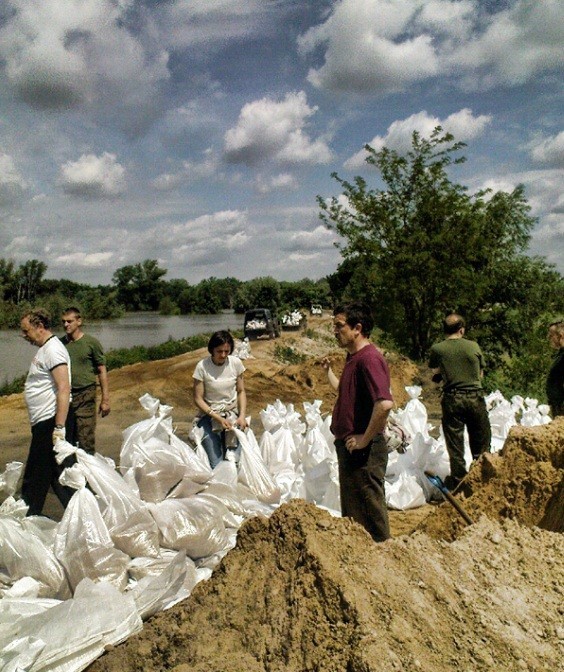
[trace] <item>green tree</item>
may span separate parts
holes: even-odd
[[[353,287],[357,297],[367,298],[374,308],[378,326],[386,330],[417,359],[423,358],[436,335],[443,315],[453,310],[464,312],[470,324],[478,313],[496,301],[496,269],[515,261],[526,248],[534,222],[521,185],[511,193],[482,191],[470,196],[465,187],[450,180],[446,169],[464,161],[458,154],[464,145],[437,127],[428,140],[413,132],[411,149],[404,155],[387,148],[377,151],[367,145],[367,163],[379,169],[386,189],[370,189],[363,177],[355,177],[352,183],[332,175],[342,187],[345,201],[335,197],[327,201],[318,196],[322,220],[342,236],[343,271],[348,280],[343,295]]]
[[[16,303],[20,303],[25,301],[33,304],[40,290],[43,277],[47,269],[47,264],[38,260],[34,259],[28,261],[21,265],[15,275],[15,280],[17,288]]]
[[[247,310],[259,307],[269,309],[277,313],[281,305],[281,296],[280,283],[270,276],[265,276],[245,282],[239,289],[235,298],[234,312],[244,312]]]
[[[4,258],[0,258],[0,300],[9,299],[13,291],[15,283],[15,265],[13,260],[9,260]]]
[[[159,267],[157,260],[146,259],[141,263],[121,267],[114,272],[112,280],[117,290],[117,299],[128,310],[136,311],[143,310],[158,310],[159,304],[165,293],[165,284],[162,278],[168,271]]]

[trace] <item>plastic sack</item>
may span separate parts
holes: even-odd
[[[31,577],[44,586],[40,593],[41,597],[53,597],[64,599],[70,596],[70,590],[64,570],[52,551],[41,540],[37,535],[25,527],[22,521],[0,516],[0,565],[7,571],[11,581],[14,582],[25,577]]]
[[[54,554],[65,568],[71,586],[73,591],[84,578],[112,583],[118,589],[123,590],[127,583],[127,568],[129,556],[115,548],[94,496],[84,485],[75,492],[66,508],[56,534],[54,548]],[[61,482],[68,483],[70,477],[78,479],[79,464],[65,470],[61,476]]]
[[[0,473],[0,496],[6,497],[7,496],[13,496],[15,493],[19,479],[23,471],[24,465],[22,462],[14,461],[6,464],[6,468],[4,472]]]
[[[95,584],[91,581],[85,580],[77,588],[74,598],[59,603],[46,610],[23,619],[18,624],[18,634],[8,642],[0,641],[0,670],[9,669],[2,665],[6,656],[6,648],[9,643],[12,649],[33,647],[38,653],[31,669],[72,670],[83,670],[103,653],[106,647],[116,645],[142,629],[142,622],[132,597],[122,594],[109,584]],[[20,658],[17,669],[30,669],[19,664],[25,662]]]
[[[404,472],[399,475],[397,480],[390,484],[387,481],[385,485],[386,495],[386,503],[389,508],[400,510],[405,510],[420,507],[426,503],[426,498],[424,493],[415,476]]]
[[[259,501],[269,504],[272,504],[280,502],[281,493],[280,489],[273,480],[264,462],[260,453],[248,440],[244,432],[234,428],[234,431],[241,446],[241,455],[239,465],[239,480],[253,492]]]
[[[97,501],[105,524],[116,547],[131,557],[140,556],[157,557],[159,552],[158,529],[145,504],[116,470],[112,460],[98,454],[92,455],[65,442],[58,442],[56,449],[57,459],[63,459],[68,454],[74,453],[81,471],[97,496]]]
[[[182,591],[181,598],[188,597],[190,591],[185,588],[185,581],[187,570],[186,555],[184,551],[179,551],[167,565],[165,569],[155,576],[147,576],[139,581],[130,592],[135,601],[136,607],[143,621],[174,603],[180,591]],[[196,579],[196,570],[192,563],[192,577],[194,586]]]
[[[172,421],[170,417],[172,407],[160,404],[159,400],[154,398],[150,394],[146,394],[139,398],[140,403],[151,416],[147,419],[133,425],[124,430],[122,434],[123,439],[120,454],[120,468],[123,472],[134,466],[136,449],[135,443],[140,439],[144,441],[154,437],[167,443],[169,435],[172,433]]]
[[[209,502],[200,502],[197,497],[182,499],[167,499],[159,503],[149,505],[150,510],[156,521],[160,532],[162,546],[176,550],[184,550],[193,559],[210,556],[229,547],[229,541],[223,521],[221,511],[210,506]]]

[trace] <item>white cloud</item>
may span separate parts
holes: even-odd
[[[201,49],[214,49],[230,40],[240,39],[265,28],[265,20],[277,10],[277,3],[267,3],[262,0],[206,0],[175,0],[163,5],[158,21],[168,43],[177,48],[196,46]]]
[[[564,39],[564,4],[559,0],[512,0],[507,7],[482,20],[478,2],[476,14],[476,29],[470,38],[457,46],[445,59],[448,69],[454,72],[461,70],[467,74],[462,81],[463,85],[478,88],[490,87],[498,85],[519,85],[542,73],[556,70],[564,64],[564,53],[562,46]]]
[[[529,147],[531,158],[536,162],[551,165],[564,167],[564,130],[556,135],[546,138],[535,140],[529,143]]]
[[[464,87],[481,88],[499,85],[516,85],[524,83],[538,74],[554,70],[564,62],[562,46],[564,39],[564,4],[559,0],[510,0],[500,9],[493,4],[494,11],[488,12],[478,0],[343,0],[335,6],[323,23],[308,30],[298,39],[298,47],[304,55],[323,52],[324,62],[320,67],[310,69],[308,79],[314,86],[332,91],[364,94],[387,93],[404,90],[410,83],[419,82],[435,76],[453,76]]]
[[[317,253],[334,248],[334,243],[337,237],[332,232],[323,225],[319,225],[313,231],[298,231],[291,233],[283,244],[283,249],[290,251],[294,254],[300,255]]]
[[[332,157],[331,151],[323,139],[313,140],[303,131],[308,119],[317,112],[317,107],[310,107],[307,103],[305,92],[288,93],[282,102],[277,102],[269,98],[263,98],[247,104],[241,109],[237,125],[226,132],[224,138],[225,155],[228,161],[253,165],[264,162],[320,164],[327,163]]]
[[[324,23],[307,31],[298,41],[298,47],[304,55],[325,46],[325,63],[318,69],[310,69],[308,79],[314,86],[334,91],[366,93],[381,91],[390,92],[402,90],[407,84],[437,74],[439,65],[431,37],[425,34],[415,35],[407,29],[421,3],[410,0],[344,0],[334,5],[334,10]]]
[[[0,153],[0,206],[5,205],[12,205],[16,202],[21,199],[27,187],[26,181],[16,167],[13,158],[9,155],[4,153]]]
[[[116,155],[105,152],[100,157],[93,154],[84,154],[75,162],[70,161],[61,166],[59,182],[65,192],[76,196],[93,197],[114,197],[122,193],[125,188],[125,170],[116,160]]]
[[[201,161],[184,161],[180,170],[175,173],[165,173],[160,175],[150,183],[156,190],[163,191],[170,191],[177,188],[182,185],[196,181],[200,179],[216,177],[218,178],[223,177],[220,171],[220,165],[217,156],[211,147],[203,152],[203,157]]]
[[[114,257],[114,252],[96,252],[94,253],[78,252],[60,255],[54,259],[55,264],[65,267],[96,268],[105,268],[111,263]]]
[[[277,175],[266,177],[258,174],[256,181],[256,188],[259,193],[265,194],[275,190],[288,189],[296,189],[298,185],[297,177],[289,173],[282,173]]]
[[[388,128],[385,136],[376,135],[368,144],[378,152],[385,146],[401,153],[407,152],[411,147],[412,135],[414,131],[418,131],[422,137],[429,137],[436,126],[441,126],[445,132],[453,133],[456,141],[466,141],[478,137],[492,120],[491,115],[484,115],[474,116],[471,110],[465,108],[441,120],[437,117],[429,115],[426,111],[422,111],[402,120],[396,120]],[[365,160],[367,155],[366,151],[362,149],[347,160],[344,165],[348,169],[358,169],[366,166]]]
[[[5,0],[8,6],[5,14],[6,20],[0,32],[0,58],[4,61],[7,80],[18,96],[29,105],[37,109],[66,109],[80,106],[93,111],[104,110],[108,118],[117,119],[126,130],[133,134],[152,119],[158,106],[158,86],[168,79],[168,54],[150,36],[128,25],[128,14],[133,2],[113,2],[109,0],[72,0],[62,3],[58,0]]]

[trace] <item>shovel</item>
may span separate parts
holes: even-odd
[[[424,472],[429,481],[439,490],[444,499],[450,503],[457,511],[460,514],[467,524],[472,525],[473,521],[454,496],[453,496],[445,485],[440,477],[429,472]]]

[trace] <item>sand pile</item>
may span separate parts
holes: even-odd
[[[477,520],[483,514],[494,520],[513,519],[527,526],[536,526],[555,532],[564,532],[564,418],[560,417],[548,425],[529,428],[518,426],[513,427],[501,452],[494,454],[487,454],[477,461],[459,489],[458,500],[473,520]],[[465,524],[456,511],[451,506],[441,506],[421,524],[420,529],[433,537],[450,540],[454,539]]]
[[[336,518],[299,500],[280,507],[270,519],[254,518],[241,527],[236,548],[228,554],[209,581],[198,585],[189,600],[149,620],[142,632],[92,664],[91,672],[143,671],[206,672],[342,671],[363,672],[460,670],[465,672],[561,670],[564,657],[564,539],[560,533],[528,526],[541,524],[553,530],[562,530],[562,505],[564,420],[545,427],[514,429],[503,454],[485,457],[473,471],[460,500],[477,522],[468,528],[446,502],[422,524],[423,531],[378,545],[354,522]],[[441,525],[452,542],[441,540]]]

